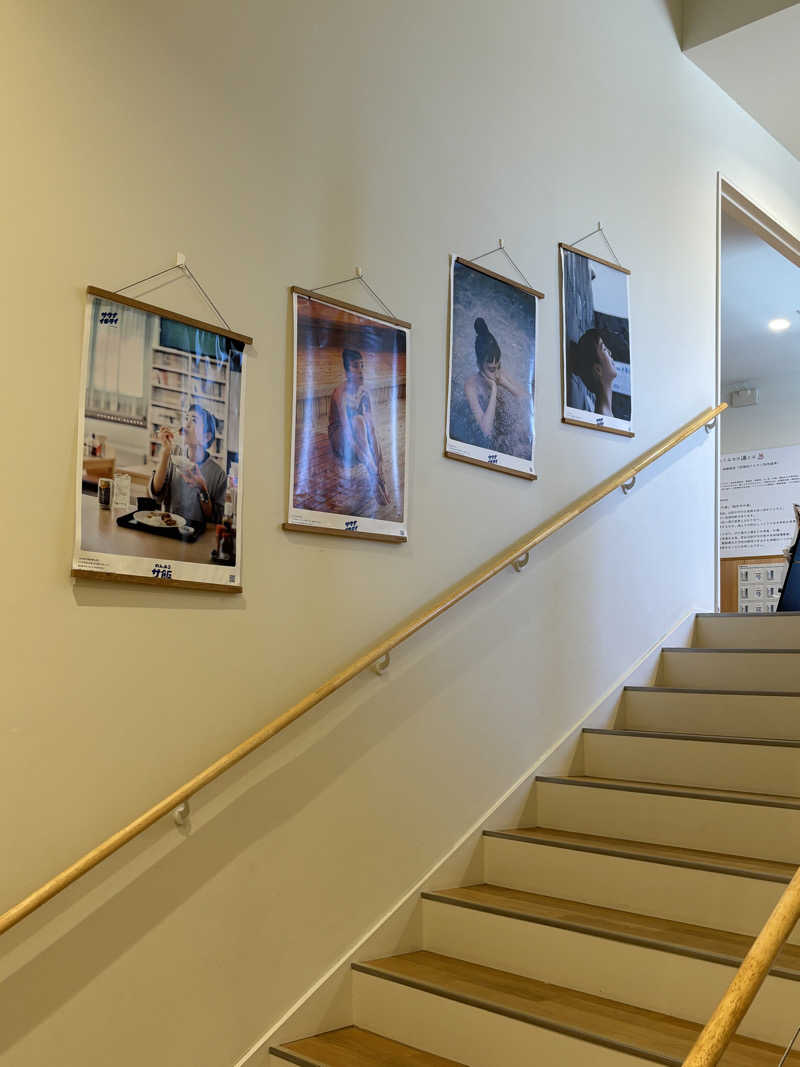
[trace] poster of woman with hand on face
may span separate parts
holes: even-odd
[[[535,424],[534,420],[537,302],[543,294],[490,271],[472,261],[451,257],[449,379],[445,456],[531,480],[535,478],[534,463]]]

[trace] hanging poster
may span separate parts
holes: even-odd
[[[294,338],[293,416],[288,517],[285,529],[398,542],[407,541],[407,464],[406,391],[411,324],[293,286]]]
[[[795,505],[800,503],[800,445],[721,455],[720,464],[720,501],[719,530],[721,558],[774,556],[787,552],[795,540],[797,528]]]
[[[535,479],[534,458],[535,435],[534,408],[537,319],[537,301],[544,295],[461,257],[451,256],[450,281],[449,366],[445,456],[531,480]]]
[[[91,286],[87,291],[78,440],[76,527],[72,574],[241,592],[242,485],[245,346],[253,343],[251,338]]]
[[[606,261],[562,243],[560,249],[563,422],[633,437],[629,297],[629,271],[617,264]]]

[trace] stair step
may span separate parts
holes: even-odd
[[[654,782],[588,775],[570,775],[568,776],[544,776],[535,780],[538,782],[569,785],[580,787],[672,796],[726,803],[775,808],[800,811],[800,795],[772,794],[752,791],[736,790],[694,785],[690,787],[664,782]]]
[[[620,721],[626,729],[634,730],[733,736],[755,733],[759,738],[768,738],[800,740],[800,694],[786,694],[738,692],[726,690],[694,690],[663,687],[624,687]]]
[[[736,691],[800,693],[800,649],[738,649],[666,648],[662,651],[657,685],[677,688],[732,690]]]
[[[800,805],[800,741],[690,734],[600,729],[585,729],[582,734],[586,776],[611,779],[634,774],[636,780],[739,792],[749,791],[771,796],[792,796]]]
[[[496,969],[425,951],[353,965],[356,973],[356,1010],[362,1017],[375,1019],[369,1029],[417,1032],[428,1027],[432,1010],[435,1014],[437,1044],[463,1048],[470,1054],[466,1061],[475,1067],[492,1067],[501,1061],[505,1067],[527,1067],[536,1048],[538,1029],[596,1047],[589,1058],[576,1059],[574,1063],[612,1063],[617,1061],[602,1057],[597,1048],[613,1050],[630,1058],[680,1067],[702,1027],[698,1024]],[[724,1061],[727,1067],[775,1067],[783,1049],[739,1036],[732,1041]],[[528,1024],[525,1043],[518,1025],[507,1027],[510,1040],[495,1047],[493,1060],[476,1043],[476,1030],[490,1014],[510,1024]],[[414,991],[416,995],[392,997],[397,986]],[[792,1054],[786,1063],[799,1067],[800,1054]],[[562,1056],[545,1062],[574,1062]],[[484,1019],[475,1020],[475,1008]]]
[[[694,643],[695,647],[715,648],[800,648],[800,613],[782,613],[780,614],[752,615],[726,614],[720,615],[698,614],[695,621]]]
[[[551,897],[557,897],[613,909],[621,909],[683,923],[726,930],[753,938],[760,930],[796,870],[795,865],[665,845],[657,843],[540,827],[484,832],[484,880],[488,883]],[[800,943],[800,928],[790,934],[792,944]]]
[[[646,782],[578,776],[536,778],[535,795],[538,824],[560,830],[637,840],[658,841],[666,845],[761,858],[796,865],[800,859],[800,807],[796,798]]]
[[[547,845],[640,860],[648,862],[760,879],[788,884],[797,869],[795,865],[759,859],[638,841],[550,829],[542,827],[534,827],[485,832],[484,836],[512,840],[527,841]]]
[[[582,731],[583,774],[537,778],[534,795],[537,825],[483,833],[484,883],[422,893],[422,950],[353,965],[354,1025],[272,1048],[270,1061],[310,1067],[406,1067],[530,1067],[531,1063],[594,1067],[631,1067],[645,1063],[680,1065],[800,862],[800,614],[774,616],[697,616],[692,648],[662,648],[657,686],[625,687],[615,728]],[[800,1067],[800,1051],[780,1059],[794,1031],[800,979],[800,931],[792,931],[721,1063],[726,1067]]]
[[[464,1067],[464,1065],[385,1038],[377,1034],[352,1026],[270,1048],[270,1054],[278,1059],[306,1067]]]
[[[582,729],[584,734],[675,740],[679,741],[710,742],[717,744],[728,744],[781,749],[800,749],[800,739],[750,737],[745,735],[715,734],[650,730],[640,730],[625,728],[587,728]]]
[[[579,932],[612,940],[645,946],[738,967],[752,944],[752,938],[746,935],[593,905],[577,901],[540,895],[488,884],[422,893],[423,899]],[[771,972],[791,980],[800,981],[800,946],[785,945]]]
[[[423,894],[423,947],[427,950],[648,1009],[703,1023],[709,1018],[753,942],[752,936],[498,886],[486,884]],[[741,1035],[772,1042],[797,1012],[800,977],[800,946],[787,946],[759,991],[759,996],[739,1028]]]

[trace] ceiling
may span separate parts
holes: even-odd
[[[686,54],[796,157],[800,158],[800,112],[797,107],[797,99],[800,94],[800,64],[797,59],[800,42],[800,2],[779,5],[774,2],[754,5],[753,0],[746,4],[741,0],[725,0],[724,7],[729,9],[728,17],[712,20],[713,11],[720,9],[720,0],[685,0],[688,12],[699,11],[694,19],[684,19],[684,46]],[[730,29],[731,22],[753,17],[755,9],[770,11],[778,6],[783,8]],[[743,8],[740,19],[731,20],[730,9]],[[714,27],[721,32],[687,48],[694,41],[715,32]],[[705,23],[699,18],[708,10]]]
[[[745,382],[755,384],[767,378],[783,377],[800,371],[800,269],[759,237],[743,223],[723,214],[722,223],[722,282],[721,323],[723,396],[731,385]],[[793,325],[783,333],[773,333],[766,327],[769,320],[780,317],[787,318]]]

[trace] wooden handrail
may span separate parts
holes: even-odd
[[[688,437],[716,418],[728,405],[723,403],[705,411],[641,455],[637,459],[561,510],[483,566],[452,587],[420,612],[273,721],[266,725],[115,834],[0,916],[0,935],[5,932],[173,810],[367,668],[528,552],[613,491]]]
[[[778,953],[800,917],[800,869],[798,869],[776,905],[765,925],[751,947],[723,997],[686,1058],[683,1067],[714,1067],[720,1060],[769,971]]]

